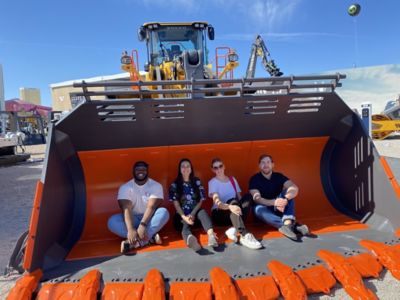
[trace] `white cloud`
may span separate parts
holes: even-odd
[[[370,102],[372,105],[372,112],[375,114],[381,113],[384,109],[387,101],[396,99],[397,94],[392,92],[384,92],[380,90],[377,90],[373,92],[368,91],[356,90],[342,90],[338,89],[337,92],[350,108],[356,108],[359,112],[361,109],[361,104],[365,102]]]
[[[295,12],[301,1],[299,0],[254,0],[249,2],[249,7],[246,11],[251,20],[257,25],[262,28],[267,28],[268,31],[272,31],[272,30],[280,25],[284,22],[290,19]]]
[[[148,7],[152,8],[157,7],[166,8],[174,10],[178,9],[188,13],[194,13],[198,12],[206,7],[215,11],[222,11],[226,14],[234,14],[238,15],[238,18],[244,18],[250,22],[252,26],[257,27],[257,30],[264,29],[270,31],[278,27],[292,17],[302,0],[233,0],[229,1],[223,0],[204,0],[200,1],[190,0],[143,0],[142,3]],[[125,0],[128,1],[135,1],[133,0]]]
[[[400,65],[386,65],[382,66],[378,66],[341,70],[337,71],[340,73],[345,73],[348,78],[342,81],[343,87],[337,90],[338,94],[342,96],[343,100],[352,108],[360,109],[362,102],[371,102],[373,113],[381,113],[384,109],[387,101],[396,99],[400,93]]]
[[[198,2],[194,0],[175,0],[171,1],[161,0],[143,0],[143,2],[146,6],[155,8],[154,7],[156,6],[176,9],[176,8],[183,9],[185,12],[190,13],[198,12],[199,8]],[[208,0],[204,1],[208,3]]]

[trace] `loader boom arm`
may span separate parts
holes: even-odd
[[[268,60],[268,56],[271,56],[261,36],[257,34],[257,36],[251,47],[251,52],[246,72],[246,78],[254,78],[255,76],[256,65],[257,61],[257,57],[261,57],[263,66],[268,73],[272,76],[278,77],[284,75],[280,70],[275,64],[274,60]]]

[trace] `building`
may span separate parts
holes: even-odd
[[[23,101],[31,103],[35,105],[41,105],[41,97],[40,90],[36,88],[30,88],[22,87],[19,89],[20,95],[19,99],[20,98]]]
[[[5,109],[5,105],[4,100],[5,102],[4,95],[4,86],[3,75],[2,66],[0,63],[0,111],[4,111]]]
[[[73,80],[52,84],[50,86],[52,98],[52,105],[53,111],[69,111],[83,100],[83,96],[74,95],[79,92],[83,92],[81,88],[74,88],[73,85],[74,82],[82,82],[83,80],[88,83],[93,82],[104,81],[125,80],[129,80],[129,73],[120,73],[120,74],[101,76],[90,78]],[[104,87],[100,87],[98,88],[91,88],[91,91],[105,91]],[[97,97],[93,97],[94,101]]]

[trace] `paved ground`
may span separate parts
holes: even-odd
[[[31,161],[27,163],[19,164],[15,166],[0,168],[0,203],[1,207],[0,214],[0,270],[2,271],[6,265],[9,257],[16,241],[20,234],[27,228],[31,211],[36,182],[40,179],[42,166],[42,160],[44,157],[45,147],[42,145],[38,146],[27,146],[27,152],[31,153]],[[364,280],[365,284],[377,294],[380,299],[399,299],[400,282],[393,278],[389,272],[384,271],[378,280]],[[400,139],[392,139],[383,141],[376,141],[375,144],[381,155],[394,158],[400,158]],[[0,276],[0,299],[5,299],[9,290],[14,284],[18,276],[14,275],[7,278]],[[350,299],[341,287],[338,285],[333,291],[332,296],[316,295],[308,299]],[[395,173],[400,174],[400,170],[393,170]]]

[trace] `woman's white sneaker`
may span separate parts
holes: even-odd
[[[201,246],[198,242],[197,238],[191,234],[188,237],[186,242],[187,242],[188,247],[195,251],[195,252],[199,251],[202,247]]]
[[[248,233],[246,234],[240,238],[240,244],[251,249],[258,249],[262,248],[262,244],[257,240],[255,238],[252,233]]]
[[[235,242],[235,244],[238,240],[237,235],[237,231],[234,227],[230,227],[229,229],[225,231],[225,234],[228,238],[229,239]]]

